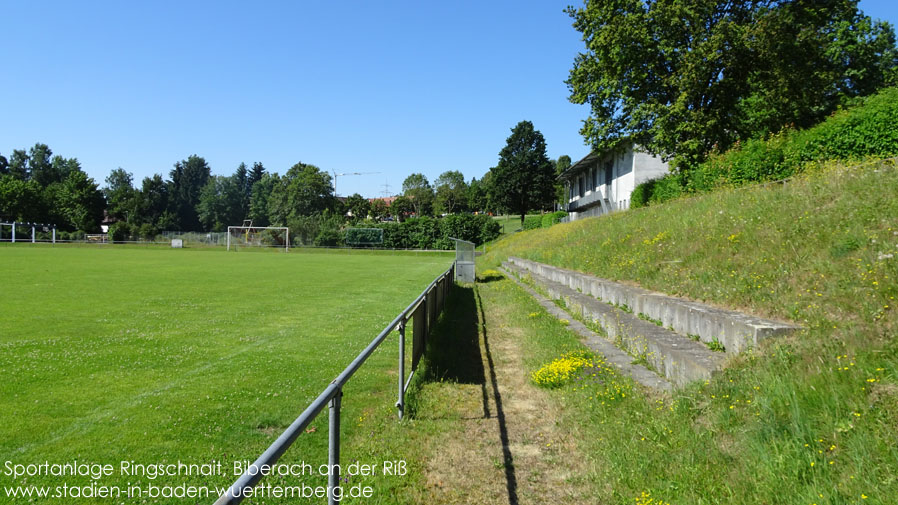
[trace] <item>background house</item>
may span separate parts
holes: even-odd
[[[666,175],[669,171],[668,164],[659,157],[648,153],[630,143],[617,150],[602,152],[593,152],[574,164],[559,176],[559,180],[564,181],[567,200],[566,209],[569,214],[569,220],[576,220],[584,217],[597,216],[617,210],[629,209],[631,193],[637,184]]]

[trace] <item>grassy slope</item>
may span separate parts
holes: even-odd
[[[507,215],[502,216],[496,216],[494,219],[501,224],[501,235],[511,234],[522,230],[522,224],[519,216]],[[527,214],[531,216],[536,214]]]
[[[0,264],[4,265],[3,310],[0,316],[0,461],[63,463],[71,458],[102,463],[131,459],[144,462],[255,459],[351,359],[451,261],[448,255],[397,255],[361,252],[349,253],[227,254],[221,251],[130,248],[81,248],[8,245],[0,248]],[[344,399],[344,445],[347,455],[380,460],[391,452],[372,439],[382,426],[395,420],[395,340],[389,340],[351,380]],[[301,437],[286,459],[324,463],[327,415],[315,422],[317,432]],[[186,479],[190,482],[221,485],[225,479]],[[379,493],[396,482],[374,481]],[[309,484],[324,485],[322,477]]]
[[[719,192],[649,208],[514,235],[495,244],[479,263],[481,272],[513,254],[691,298],[803,323],[808,329],[791,338],[769,342],[731,362],[726,372],[676,395],[672,402],[652,403],[638,397],[610,406],[597,401],[589,388],[567,392],[572,424],[586,432],[583,440],[595,457],[596,495],[613,503],[630,503],[643,492],[672,503],[891,503],[898,492],[898,359],[895,302],[898,291],[898,171],[884,162],[846,168],[831,167],[780,185]]]

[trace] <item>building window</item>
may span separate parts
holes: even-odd
[[[613,162],[614,161],[610,160],[605,163],[605,181],[604,181],[606,185],[611,185],[613,177]]]
[[[585,187],[586,183],[584,175],[580,175],[578,178],[579,190],[579,196],[583,198],[585,191]]]
[[[592,174],[591,182],[591,186],[594,190],[598,188],[598,175],[599,171],[598,164],[592,169],[591,176]]]

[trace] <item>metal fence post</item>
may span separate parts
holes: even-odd
[[[404,318],[399,325],[399,363],[398,386],[398,400],[396,404],[399,419],[402,420],[404,413],[404,389],[405,367],[405,335],[406,321]]]
[[[340,470],[339,472],[340,450],[340,412],[341,406],[342,388],[340,388],[331,400],[329,406],[329,431],[328,436],[329,440],[328,461],[328,505],[336,505],[342,498],[342,489],[339,497],[335,495],[336,488],[339,486]]]
[[[429,317],[430,303],[429,297],[426,290],[425,292],[423,302],[424,307],[423,316],[424,320],[423,333],[425,337],[425,348],[426,346],[426,342],[430,332],[430,319]]]

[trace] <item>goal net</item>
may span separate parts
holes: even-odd
[[[379,228],[347,228],[345,231],[344,241],[347,245],[356,247],[377,246],[383,245],[384,241],[383,229]]]
[[[241,248],[279,248],[289,251],[289,246],[290,240],[288,227],[268,227],[252,226],[251,224],[242,226],[229,226],[227,236],[227,250],[238,250]]]

